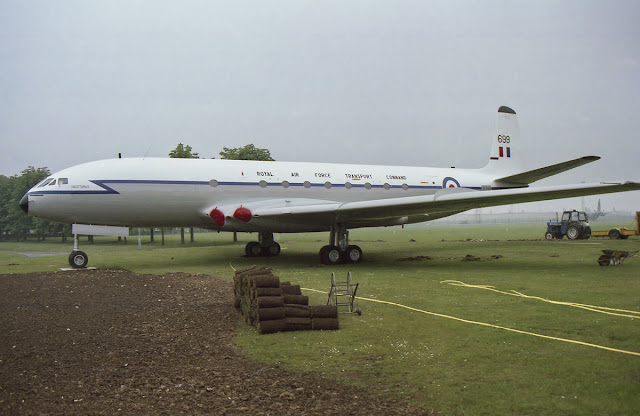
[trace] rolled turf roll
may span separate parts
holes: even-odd
[[[300,285],[294,285],[282,286],[281,284],[281,289],[283,294],[292,295],[302,295]]]
[[[310,307],[305,305],[285,304],[284,308],[286,317],[290,317],[311,318],[311,311]]]
[[[315,305],[311,307],[312,318],[338,318],[338,311],[337,306],[333,305]]]
[[[285,318],[285,309],[282,307],[275,308],[258,308],[258,318],[259,322],[271,320],[281,319]]]
[[[282,296],[265,296],[257,298],[257,304],[258,308],[275,308],[284,306],[284,300]]]
[[[288,317],[286,319],[285,317],[286,329],[288,331],[312,330],[312,322],[311,318],[300,318]]]
[[[291,295],[283,294],[284,302],[286,304],[308,305],[309,303],[309,298],[308,296],[300,295]]]
[[[339,330],[339,318],[312,318],[312,330]]]
[[[279,277],[272,275],[260,275],[254,276],[250,279],[251,281],[251,286],[257,288],[279,288],[280,284],[279,283]]]
[[[283,291],[279,288],[267,287],[257,287],[254,292],[256,296],[256,297],[269,296],[281,296]]]
[[[258,329],[261,334],[266,334],[285,331],[287,327],[286,323],[284,319],[278,319],[280,320],[275,320],[263,321],[259,322]]]

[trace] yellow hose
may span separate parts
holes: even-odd
[[[481,322],[468,320],[451,316],[423,310],[400,304],[386,301],[366,298],[358,296],[358,300],[368,301],[405,308],[409,310],[443,318],[455,320],[461,322],[499,329],[516,333],[564,342],[576,344],[609,351],[640,357],[640,353],[636,352],[623,350],[579,341],[544,335],[520,330]],[[326,294],[326,291],[322,291],[308,288],[301,288],[302,290],[306,290]]]
[[[486,285],[473,285],[454,280],[444,280],[439,283],[446,283],[455,286],[470,288],[483,289],[507,295],[514,296],[537,300],[553,304],[575,307],[595,312],[616,316],[632,318],[640,318],[640,312],[621,309],[617,309],[605,307],[568,302],[556,301],[550,300],[535,296],[525,295],[514,290],[508,292],[496,289],[495,287]],[[613,313],[615,312],[622,312],[620,313]],[[613,312],[607,312],[609,311],[615,311]]]

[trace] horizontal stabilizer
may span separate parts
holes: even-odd
[[[579,166],[599,160],[600,156],[586,156],[583,157],[560,163],[521,173],[496,179],[495,182],[511,186],[524,186],[537,181],[563,172],[575,168]]]

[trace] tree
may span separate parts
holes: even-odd
[[[20,176],[14,176],[12,181],[11,194],[6,211],[6,231],[10,232],[14,238],[18,240],[22,238],[26,239],[27,236],[34,227],[34,219],[26,215],[19,207],[19,202],[23,195],[27,193],[32,187],[50,175],[48,168],[36,168],[30,166],[21,172]],[[48,228],[43,221],[37,225],[43,231]]]
[[[223,159],[240,160],[250,160],[271,161],[275,160],[271,157],[269,149],[256,148],[253,144],[248,144],[243,147],[239,148],[231,148],[223,147],[223,150],[219,153]]]
[[[0,236],[4,235],[8,228],[8,218],[10,203],[12,198],[12,194],[13,184],[15,181],[15,176],[11,177],[0,175]]]
[[[195,159],[199,158],[198,153],[192,152],[192,147],[188,145],[185,146],[181,143],[179,143],[176,148],[169,153],[169,158],[195,158]]]

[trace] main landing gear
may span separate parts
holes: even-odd
[[[245,252],[248,257],[271,257],[280,255],[281,248],[279,244],[275,242],[273,237],[273,233],[267,232],[260,232],[259,235],[259,242],[249,242],[245,247]]]
[[[338,225],[336,226],[332,226],[330,233],[329,245],[322,247],[319,253],[321,262],[326,265],[332,265],[344,263],[358,263],[362,261],[363,254],[361,248],[356,245],[349,245],[348,238],[348,231],[342,226]]]

